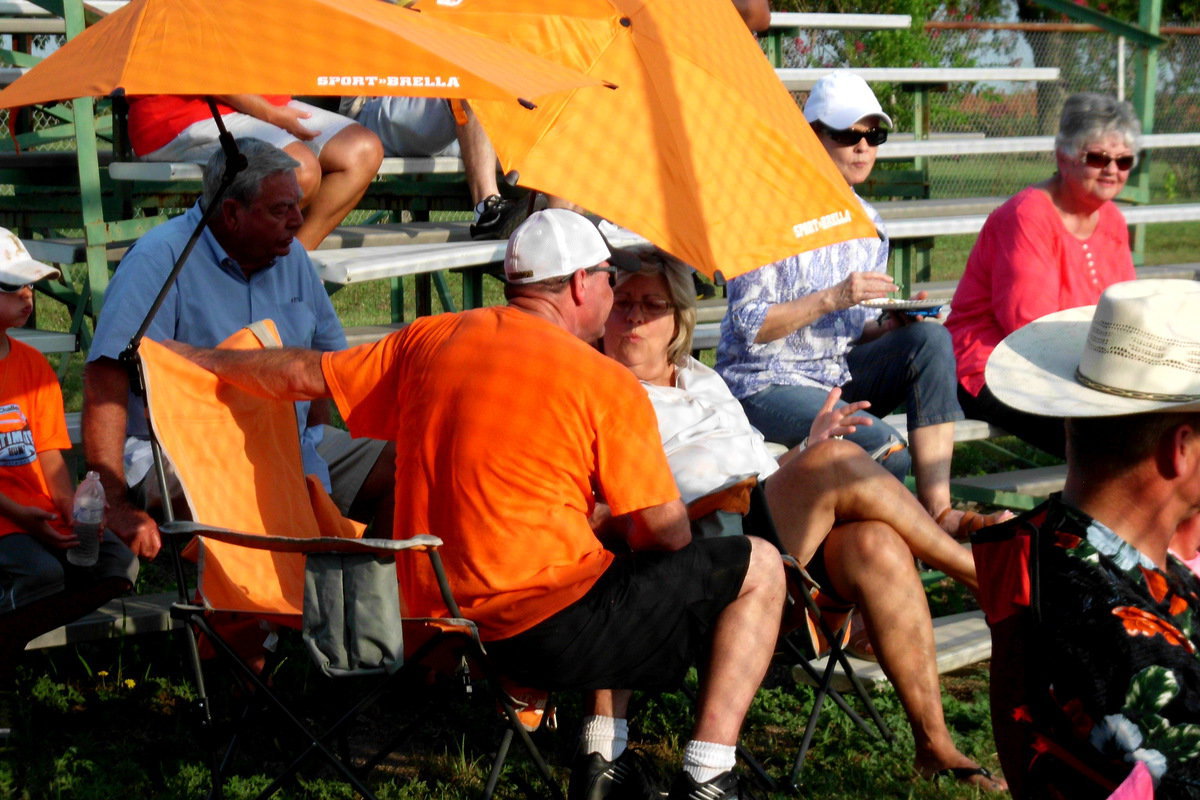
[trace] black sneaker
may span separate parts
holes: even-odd
[[[616,759],[610,762],[598,753],[578,754],[572,764],[567,800],[661,800],[664,796],[653,768],[639,751],[627,749]]]
[[[496,239],[506,239],[522,220],[525,204],[493,194],[482,201],[483,209],[479,210],[477,219],[470,227],[470,235],[473,240]]]
[[[678,773],[671,787],[667,800],[749,800],[750,795],[742,792],[738,776],[731,769],[704,783],[698,783],[682,770]]]

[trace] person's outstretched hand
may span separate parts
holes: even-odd
[[[828,394],[818,414],[811,424],[808,439],[809,444],[854,433],[859,425],[868,426],[872,424],[871,418],[864,416],[856,416],[857,412],[870,408],[870,401],[861,401],[837,406],[842,393],[841,387],[834,387]]]

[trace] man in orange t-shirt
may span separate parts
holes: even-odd
[[[784,594],[783,568],[776,548],[752,536],[692,541],[686,514],[663,454],[652,406],[632,374],[587,344],[601,337],[612,302],[610,261],[617,260],[593,224],[571,211],[552,209],[532,215],[510,238],[505,260],[507,306],[425,318],[377,343],[335,353],[217,351],[167,344],[233,383],[260,394],[291,399],[333,396],[353,435],[395,439],[397,446],[395,533],[400,537],[431,532],[446,541],[441,555],[463,615],[476,622],[493,658],[515,681],[540,688],[592,689],[580,753],[573,765],[569,798],[656,796],[626,750],[628,689],[671,687],[699,657],[706,667],[695,728],[670,798],[738,798],[738,780],[731,770],[741,722],[772,656]],[[444,612],[433,577],[414,560],[400,566],[408,613]],[[614,556],[593,533],[592,523],[604,517],[629,552]]]

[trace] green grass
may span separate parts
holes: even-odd
[[[180,667],[181,655],[166,634],[29,654],[20,663],[14,740],[0,751],[0,796],[22,800],[87,800],[118,797],[180,798],[201,796],[208,787],[203,736],[196,726],[191,685]],[[348,742],[351,752],[362,753],[400,731],[399,750],[370,775],[370,784],[384,800],[477,798],[484,781],[501,728],[480,686],[469,700],[456,685],[437,685],[386,697],[369,711]],[[974,798],[979,793],[957,785],[936,786],[912,774],[912,739],[893,691],[876,691],[875,701],[898,738],[893,746],[857,730],[832,705],[825,709],[805,771],[804,792],[806,796],[848,798]],[[788,774],[812,700],[812,690],[796,686],[782,667],[772,672],[750,711],[742,742],[778,777]],[[632,744],[646,751],[666,775],[677,769],[692,720],[692,707],[681,692],[641,696],[631,730]],[[995,769],[988,714],[986,669],[976,668],[942,679],[946,719],[961,750]],[[267,783],[272,771],[302,744],[268,720],[253,719],[239,725],[246,744],[226,793],[235,800],[251,797]],[[293,639],[285,639],[283,663],[271,678],[283,692],[303,695],[305,714],[335,710],[344,698],[340,690],[315,673]],[[537,738],[564,786],[582,712],[578,695],[558,696],[558,730],[538,732]],[[284,798],[350,798],[350,788],[312,761],[280,796]],[[500,798],[525,798],[528,784],[537,785],[536,771],[516,746],[501,784]],[[214,708],[224,726],[231,692],[228,677],[218,669],[208,672]],[[407,734],[399,729],[416,721]]]
[[[178,645],[164,634],[28,653],[19,662],[14,741],[0,750],[0,797],[25,800],[126,797],[179,798],[200,796],[207,788],[205,753],[192,708],[193,692]],[[382,741],[400,722],[421,721],[403,742],[400,754],[372,773],[371,784],[384,800],[476,797],[481,789],[499,732],[486,703],[468,702],[455,686],[418,692],[433,708],[415,709],[412,698],[388,698],[359,729],[359,740]],[[876,692],[877,703],[898,739],[892,747],[857,730],[842,713],[826,708],[806,769],[804,795],[843,798],[965,798],[981,796],[975,790],[957,785],[936,786],[913,776],[912,739],[894,693],[888,687]],[[775,670],[751,707],[743,741],[778,777],[788,772],[812,698],[812,689],[794,685],[784,670]],[[986,668],[981,666],[941,679],[946,718],[961,750],[993,769],[997,768],[988,715]],[[647,750],[665,772],[676,767],[691,724],[691,707],[680,692],[648,697],[633,727],[633,744]],[[296,743],[275,741],[271,726],[246,729],[250,745],[226,791],[229,798],[250,798],[268,782],[267,766],[277,765]],[[388,321],[392,300],[386,281],[346,287],[332,296],[335,307],[347,327]],[[1200,224],[1149,226],[1147,264],[1187,263],[1200,248]],[[540,741],[564,783],[580,713],[578,697],[559,697],[559,730],[539,733]],[[318,705],[334,697],[292,643],[275,679]],[[955,447],[955,475],[979,474],[1010,468],[1017,462],[981,444],[967,443]],[[350,798],[349,787],[313,766],[278,796],[286,798]],[[959,278],[974,237],[941,237],[933,252],[935,280]],[[501,798],[525,797],[522,786],[537,780],[532,766],[517,747],[501,785]],[[929,591],[935,614],[950,613],[971,607],[971,599],[946,581]],[[63,389],[68,410],[80,408],[81,355],[73,354]],[[68,320],[56,305],[43,299],[38,308],[38,326],[65,331]],[[144,585],[159,591],[172,583],[164,567],[148,564]],[[1050,463],[1045,456],[1013,439],[998,442],[1034,463]],[[229,687],[218,679],[212,684],[217,711],[224,711]],[[405,318],[414,316],[414,280],[404,280]],[[488,304],[503,302],[498,282],[484,279]],[[456,303],[462,297],[460,276],[448,273],[445,280]],[[1019,181],[1037,180],[1032,170]]]

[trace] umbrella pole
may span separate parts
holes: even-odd
[[[202,211],[202,215],[185,246],[176,260],[169,274],[141,324],[120,357],[131,369],[132,384],[140,394],[140,386],[137,378],[136,353],[139,344],[189,256],[204,229],[220,204],[221,199],[239,172],[247,167],[246,157],[238,150],[233,137],[226,129],[214,99],[210,97],[208,103],[219,131],[219,141],[226,158],[225,169],[220,183],[212,199]]]

